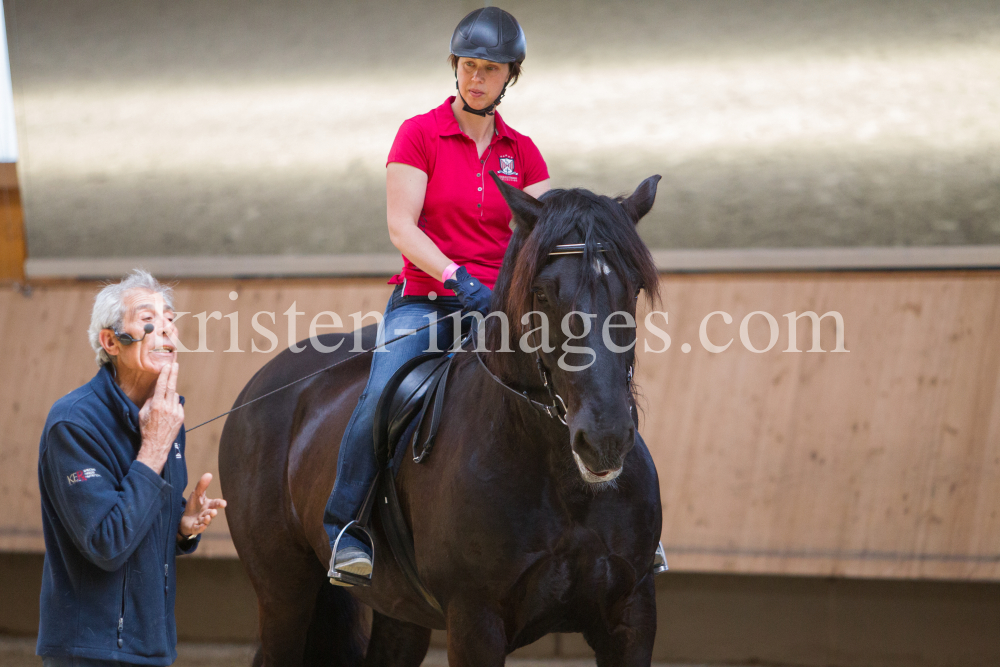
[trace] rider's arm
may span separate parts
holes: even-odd
[[[526,185],[522,188],[525,193],[532,197],[537,198],[550,189],[550,179],[546,163],[537,147],[529,137],[522,136],[518,143],[519,155],[523,181]]]
[[[530,196],[537,198],[550,189],[550,179],[547,178],[543,180],[523,188],[523,191]]]
[[[403,163],[392,162],[387,165],[387,220],[390,239],[395,247],[414,264],[429,275],[439,279],[443,272],[452,262],[418,226],[418,220],[423,206],[427,183],[427,174],[420,169]]]

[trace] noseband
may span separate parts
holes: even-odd
[[[535,359],[541,380],[549,395],[550,405],[532,399],[527,395],[527,391],[519,391],[510,386],[497,376],[487,367],[476,348],[475,354],[481,366],[495,382],[515,395],[527,401],[534,407],[550,417],[557,419],[564,425],[568,425],[565,416],[568,412],[565,402],[555,390],[550,378],[548,370],[542,362],[538,349],[535,350]],[[549,257],[562,255],[583,254],[586,244],[582,243],[559,244],[549,253]],[[627,382],[631,382],[633,374],[633,368],[630,364],[627,378]],[[596,243],[595,252],[605,252],[600,243]]]

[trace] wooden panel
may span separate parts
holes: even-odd
[[[840,274],[777,276],[708,276],[665,279],[662,284],[675,343],[667,354],[642,354],[639,372],[649,404],[641,431],[652,447],[660,476],[664,511],[664,539],[674,568],[708,571],[989,579],[1000,577],[1000,347],[995,332],[1000,324],[1000,285],[996,273]],[[839,310],[846,324],[846,353],[787,353],[786,312]],[[758,309],[773,314],[782,330],[777,345],[764,355],[746,351],[739,338],[739,324],[745,315]],[[699,323],[715,309],[731,313],[734,322],[727,326],[717,315],[706,330],[718,344],[736,338],[726,352],[711,355],[699,343]],[[756,315],[749,330],[751,342],[760,349],[768,343],[766,320]],[[825,350],[833,349],[833,321],[827,318],[821,327]],[[809,328],[804,320],[798,330],[798,350],[809,350]],[[689,355],[675,350],[685,340],[695,347]]]
[[[12,163],[0,163],[0,281],[25,281],[24,269],[26,257],[26,243],[22,209],[17,180],[16,165]]]
[[[656,350],[662,343],[642,328],[637,373],[645,398],[641,430],[658,466],[664,510],[663,538],[673,570],[1000,580],[1000,385],[1000,272],[903,272],[897,273],[847,273],[663,275],[662,287],[669,324],[655,320],[673,339],[667,352],[644,352],[643,338]],[[36,470],[37,442],[49,405],[61,395],[88,380],[96,370],[85,335],[95,283],[38,285],[30,298],[12,291],[0,293],[0,340],[7,354],[0,370],[0,502],[10,509],[0,521],[0,550],[41,550]],[[205,353],[182,354],[181,391],[188,397],[187,422],[191,426],[230,408],[240,388],[272,354],[250,353],[251,333],[260,348],[269,344],[250,327],[255,312],[275,312],[276,322],[261,320],[283,343],[288,339],[285,313],[294,301],[299,312],[297,338],[308,336],[308,323],[317,312],[381,311],[390,289],[380,280],[187,281],[176,289],[178,310],[226,314],[239,310],[239,353],[229,351],[229,320],[208,322]],[[847,353],[783,352],[788,346],[786,313],[840,311],[845,323]],[[757,310],[773,314],[781,330],[776,345],[764,354],[749,353],[740,340],[740,321]],[[203,471],[216,472],[216,450],[222,419],[189,435],[189,472],[193,479]],[[712,355],[699,342],[699,323],[709,312],[726,310],[734,320],[728,325],[717,315],[706,328],[715,344],[734,339],[727,351]],[[218,522],[205,540],[201,555],[232,556],[224,524]],[[762,349],[768,341],[767,321],[758,314],[747,328],[751,343]],[[190,349],[198,348],[198,323],[188,314],[180,320],[183,343]],[[797,348],[811,348],[810,323],[799,320]],[[829,317],[821,323],[823,348],[833,349],[833,322]]]
[[[18,188],[18,183],[16,163],[6,162],[0,162],[0,188],[10,189],[13,188]]]
[[[13,291],[0,292],[0,341],[6,348],[6,357],[0,369],[0,500],[11,509],[0,518],[0,550],[39,551],[43,549],[37,479],[38,442],[50,405],[61,396],[88,381],[98,370],[86,336],[93,298],[100,287],[93,283],[37,285],[28,297]],[[286,312],[292,304],[309,316],[298,316],[296,339],[309,336],[308,324],[319,311],[330,310],[346,316],[355,311],[383,310],[391,288],[382,280],[369,280],[253,282],[188,282],[175,288],[175,306],[180,311],[227,314],[239,311],[239,348],[247,353],[225,352],[230,348],[229,319],[207,322],[204,348],[212,352],[182,353],[179,389],[186,398],[185,421],[189,428],[230,409],[241,388],[264,363],[282,349],[268,354],[251,352],[251,337],[261,350],[271,347],[266,339],[253,331],[251,319],[258,311],[275,312],[276,325],[265,316],[259,321],[277,335],[283,347],[288,337]],[[224,418],[188,434],[188,473],[193,482],[205,471],[216,476],[209,493],[218,493],[217,448]],[[204,537],[199,553],[204,556],[235,556],[224,520],[216,523]],[[199,349],[199,324],[189,313],[178,320],[182,343],[191,350]],[[232,291],[239,296],[235,302],[229,298]]]
[[[910,246],[796,248],[735,248],[653,249],[651,253],[658,271],[671,273],[692,272],[696,273],[855,270],[1000,269],[1000,245],[967,245],[942,247]],[[46,280],[71,279],[103,279],[124,274],[139,263],[154,275],[183,279],[244,277],[267,278],[322,278],[388,276],[396,272],[402,263],[398,253],[349,254],[269,255],[226,255],[114,257],[63,257],[31,258],[26,262],[25,271],[29,279]]]

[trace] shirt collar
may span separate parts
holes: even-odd
[[[498,112],[494,112],[495,126],[495,133],[498,138],[509,138],[510,136],[508,128]]]
[[[115,381],[115,371],[112,364],[103,364],[97,374],[91,381],[91,386],[99,398],[115,415],[122,424],[137,434],[141,433],[139,419],[140,408],[134,403]],[[179,396],[180,404],[184,404],[184,396]]]
[[[451,96],[445,100],[445,102],[434,110],[436,120],[440,136],[462,135],[462,132],[452,110],[451,105],[457,97]],[[498,112],[494,112],[494,140],[498,138],[509,138],[509,132],[508,128]]]
[[[115,380],[115,371],[112,364],[103,364],[97,374],[90,383],[98,397],[113,413],[119,422],[134,432],[139,434],[139,409],[131,400],[120,387]]]

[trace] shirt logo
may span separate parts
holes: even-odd
[[[176,451],[175,456],[176,459],[181,459],[182,455],[180,450],[179,443],[175,442],[174,447]]]
[[[67,476],[67,481],[70,486],[79,482],[83,482],[88,479],[100,476],[93,467],[87,469],[79,470]]]
[[[515,177],[519,174],[515,170],[514,158],[509,156],[500,156],[499,159],[501,168],[498,173],[501,177],[505,176],[510,177]],[[515,179],[509,179],[505,178],[502,180],[517,180]]]

